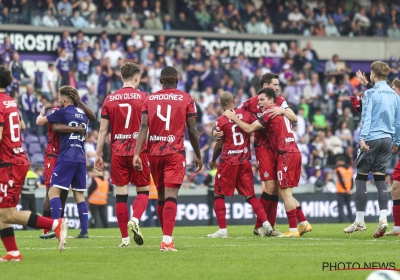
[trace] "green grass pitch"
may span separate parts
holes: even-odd
[[[228,226],[229,239],[210,239],[205,236],[215,231],[218,227],[176,227],[174,233],[175,245],[179,252],[160,252],[159,247],[162,235],[160,228],[141,228],[145,241],[144,246],[137,246],[131,239],[131,248],[117,248],[121,241],[118,228],[90,230],[90,239],[69,239],[67,249],[60,253],[57,249],[57,240],[42,240],[38,238],[40,231],[16,231],[17,242],[24,259],[22,263],[0,263],[1,279],[74,279],[78,280],[89,279],[108,279],[112,280],[125,279],[141,280],[152,279],[285,279],[293,280],[310,279],[365,279],[372,271],[339,271],[335,272],[323,271],[322,266],[323,262],[357,262],[361,264],[373,262],[394,262],[400,269],[400,237],[387,237],[376,239],[372,237],[376,224],[368,224],[367,232],[356,232],[350,240],[348,235],[343,233],[344,224],[313,224],[313,231],[299,238],[287,239],[253,237],[251,226]],[[79,230],[70,230],[68,236],[78,235]],[[285,230],[285,225],[279,225],[276,229]]]

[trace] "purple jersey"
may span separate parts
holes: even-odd
[[[18,94],[19,92],[19,83],[15,81],[13,81],[5,90],[6,93],[9,94],[10,94],[12,90],[15,90]]]
[[[73,133],[69,134],[60,134],[60,150],[57,162],[73,162],[86,163],[86,159],[85,155],[84,144],[85,137],[77,134],[78,133]],[[65,124],[69,126],[78,126],[82,124],[87,127],[88,123],[88,119],[82,109],[69,105],[69,106],[55,110],[47,116],[49,123],[60,123]]]
[[[71,61],[67,58],[64,58],[60,57],[56,60],[55,65],[56,67],[59,71],[62,76],[68,74],[69,70],[70,70],[72,65]]]

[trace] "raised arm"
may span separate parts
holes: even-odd
[[[186,121],[188,128],[189,139],[192,146],[194,150],[196,157],[196,172],[200,171],[202,169],[203,163],[201,157],[199,141],[198,133],[196,127],[196,118],[192,117],[188,117]]]
[[[252,123],[253,124],[248,124],[237,118],[236,113],[232,110],[228,110],[224,112],[224,115],[237,124],[241,129],[247,133],[251,133],[260,129],[263,128],[262,124],[257,120]]]
[[[81,100],[78,92],[76,91],[74,91],[70,93],[71,98],[72,98],[77,105],[82,109],[87,116],[89,120],[94,121],[92,120],[96,120],[96,116],[94,112],[92,112],[86,104],[81,101],[83,100]]]
[[[48,123],[48,120],[46,116],[44,116],[45,112],[45,108],[43,107],[41,110],[40,114],[39,115],[36,120],[36,124],[39,125],[44,125]]]

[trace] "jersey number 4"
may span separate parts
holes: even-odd
[[[167,105],[167,115],[164,117],[161,113],[161,105],[157,105],[157,115],[164,123],[165,121],[165,130],[168,131],[169,131],[170,127],[171,111],[171,106],[169,105]]]

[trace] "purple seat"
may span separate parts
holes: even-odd
[[[30,158],[31,163],[34,164],[44,164],[44,157],[42,153],[37,153],[33,154]]]
[[[27,134],[24,140],[24,142],[28,144],[29,146],[32,143],[39,143],[39,139],[36,135],[28,134]]]
[[[43,144],[46,145],[47,145],[48,141],[48,140],[47,136],[43,135],[42,134],[39,138],[39,142],[43,145]]]
[[[37,143],[30,143],[28,147],[29,154],[41,153],[42,151],[42,149],[41,144]]]

